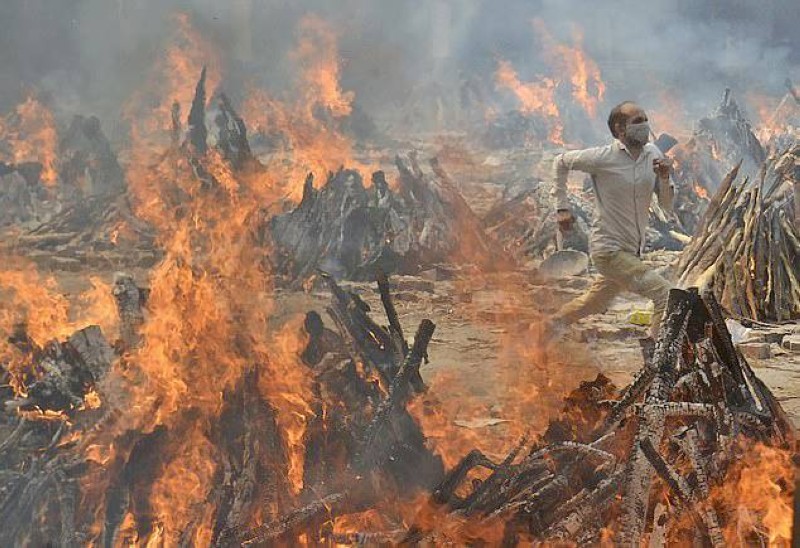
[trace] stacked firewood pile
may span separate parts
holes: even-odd
[[[57,178],[46,185],[41,179],[44,167],[40,162],[0,163],[0,178],[4,183],[0,193],[0,200],[7,202],[9,207],[0,210],[0,226],[12,223],[26,223],[34,226],[62,213],[62,208],[66,208],[82,200],[93,200],[112,197],[124,191],[125,184],[123,171],[96,117],[75,116],[59,138],[57,149],[57,165],[52,166]]]
[[[16,234],[5,242],[13,251],[67,270],[84,266],[115,267],[134,264],[149,266],[155,262],[154,232],[133,214],[126,192],[127,186],[122,168],[96,117],[75,116],[59,140],[58,155],[58,179],[52,188],[45,188],[40,180],[41,166],[36,164],[7,165],[5,172],[0,167],[0,177],[7,183],[0,192],[0,201],[8,200],[9,207],[0,211],[0,223],[16,230]]]
[[[440,263],[453,263],[490,269],[509,262],[484,233],[479,220],[459,192],[456,186],[434,157],[426,170],[422,168],[415,153],[397,156],[395,162],[399,175],[396,189],[391,188],[384,172],[378,171],[372,174],[372,184],[366,189],[359,172],[343,169],[329,177],[326,183],[317,189],[310,174],[306,181],[302,200],[293,210],[270,219],[268,231],[276,247],[276,262],[279,271],[289,274],[292,279],[303,281],[320,268],[341,279],[372,279],[377,271],[411,274]]]
[[[800,197],[800,145],[796,144],[789,149],[774,155],[765,163],[758,175],[736,184],[739,167],[735,167],[725,178],[711,201],[693,242],[682,254],[678,266],[682,282],[711,288],[723,306],[734,314],[755,320],[780,321],[800,317]]]
[[[391,297],[388,278],[379,277],[378,286],[388,325],[384,328],[369,316],[369,306],[354,293],[344,290],[329,276],[323,275],[331,291],[331,304],[326,311],[335,324],[336,331],[325,327],[320,315],[312,311],[307,315],[305,325],[309,338],[303,358],[315,377],[317,393],[326,406],[326,413],[313,426],[307,438],[306,489],[300,499],[302,503],[279,519],[249,528],[228,531],[226,540],[234,544],[259,545],[296,540],[298,536],[312,532],[319,541],[333,540],[333,532],[322,526],[334,516],[363,511],[375,506],[391,493],[414,492],[415,488],[430,491],[443,479],[444,471],[441,459],[431,453],[426,446],[424,433],[405,407],[412,398],[426,389],[419,372],[420,364],[427,359],[427,347],[436,326],[428,319],[421,321],[411,345],[406,340]]]

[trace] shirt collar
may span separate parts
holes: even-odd
[[[615,138],[614,141],[614,146],[619,150],[623,151],[627,154],[629,158],[634,159],[630,151],[626,145],[619,139]],[[637,161],[643,159],[645,152],[645,147],[643,147],[640,155]]]

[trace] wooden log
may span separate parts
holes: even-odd
[[[647,440],[654,440],[657,444],[661,439],[665,425],[664,419],[640,414],[632,455],[629,459],[626,476],[626,488],[622,530],[620,534],[620,543],[625,546],[638,547],[644,532],[644,523],[647,512],[652,479],[654,471],[642,449],[642,444]],[[675,368],[691,315],[692,299],[691,294],[674,288],[670,293],[653,360],[657,373],[645,397],[645,404],[666,402],[673,384]]]

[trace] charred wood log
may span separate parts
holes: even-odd
[[[206,81],[206,67],[202,67],[200,77],[197,83],[194,96],[188,118],[188,132],[187,143],[191,151],[195,154],[200,156],[205,155],[208,150],[207,139],[207,130],[205,122],[205,115],[206,93],[205,85]]]

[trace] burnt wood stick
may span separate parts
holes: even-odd
[[[194,152],[201,156],[206,154],[207,150],[207,129],[205,124],[206,80],[206,67],[204,66],[201,71],[200,77],[197,83],[194,96],[188,118],[189,133],[188,140]]]
[[[712,291],[708,290],[703,292],[701,297],[712,326],[712,343],[716,352],[721,357],[721,364],[735,380],[739,387],[739,393],[734,395],[734,405],[742,405],[746,402],[755,403],[753,396],[748,388],[747,373],[734,346],[718,302]]]
[[[695,472],[697,487],[696,492],[705,502],[708,498],[710,493],[710,486],[704,465],[702,456],[699,449],[699,439],[696,428],[692,428],[687,431],[681,444],[681,448],[688,458]],[[707,526],[709,536],[714,546],[724,546],[725,544],[721,528],[719,524],[719,519],[712,505],[706,503],[703,508],[704,512],[704,520]]]
[[[320,270],[320,274],[327,283],[333,295],[333,305],[343,325],[361,354],[377,369],[381,376],[385,386],[389,386],[399,370],[399,364],[394,362],[392,350],[393,341],[390,333],[373,321],[368,314],[369,307],[355,295],[342,289],[331,276]]]
[[[708,538],[712,546],[716,548],[725,546],[724,538],[720,529],[717,517],[713,511],[698,512],[697,507],[699,503],[698,496],[685,480],[666,462],[649,439],[641,445],[642,450],[659,476],[680,500],[693,518],[695,522],[704,524]]]
[[[438,486],[434,488],[432,495],[432,499],[439,504],[449,504],[453,509],[458,508],[464,499],[455,496],[455,492],[469,472],[474,468],[481,466],[495,471],[497,465],[477,449],[473,449],[449,472]]]
[[[657,370],[651,363],[645,363],[645,365],[636,375],[632,383],[628,386],[623,395],[614,405],[598,431],[594,433],[593,437],[598,438],[613,428],[616,423],[620,421],[631,406],[649,387],[655,377]]]
[[[326,514],[336,514],[336,509],[347,503],[351,493],[345,492],[328,495],[303,507],[291,512],[284,518],[276,522],[257,526],[244,532],[230,531],[227,536],[219,540],[226,545],[234,545],[245,546],[269,543],[314,520]]]
[[[399,336],[402,343],[402,348],[403,356],[407,356],[409,348],[403,333],[402,325],[400,324],[398,315],[391,296],[389,280],[383,271],[377,271],[376,278],[381,300],[389,323],[390,328],[394,330]]]
[[[414,344],[392,382],[390,386],[388,397],[379,404],[374,416],[367,429],[361,445],[361,450],[357,460],[357,466],[363,470],[370,470],[381,463],[390,448],[392,440],[388,434],[393,416],[397,409],[405,408],[410,390],[410,380],[419,368],[435,329],[435,325],[429,319],[425,319],[420,323],[415,337]]]
[[[398,340],[401,346],[401,350],[403,358],[408,355],[409,349],[391,294],[389,281],[384,272],[379,270],[376,275],[376,279],[381,299],[388,321],[391,335],[394,335],[393,340]],[[410,381],[416,393],[423,393],[427,388],[420,374],[418,369],[412,374]]]
[[[647,440],[661,441],[665,425],[665,419],[660,417],[651,417],[647,415],[645,405],[639,413],[637,431],[633,447],[633,451],[626,468],[626,495],[623,505],[622,529],[620,535],[620,543],[624,546],[638,547],[642,536],[649,503],[653,469],[641,446]],[[658,371],[645,398],[645,404],[662,403],[666,402],[674,384],[676,365],[686,337],[688,323],[691,317],[695,297],[689,292],[678,289],[671,289],[652,363]]]
[[[557,538],[567,540],[576,538],[582,530],[594,525],[598,515],[602,514],[613,501],[623,483],[624,475],[623,471],[617,471],[610,476],[602,480],[595,488],[582,491],[558,510],[554,522],[544,533],[544,538]]]
[[[468,496],[464,503],[464,514],[469,515],[477,511],[485,513],[489,513],[503,502],[497,499],[503,484],[510,476],[513,469],[512,464],[527,441],[523,438],[518,445],[514,447],[504,460],[482,484]]]

